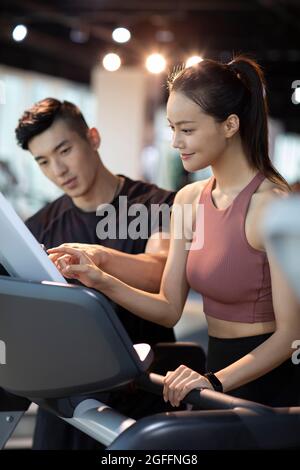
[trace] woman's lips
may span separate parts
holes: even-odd
[[[181,158],[182,160],[186,160],[190,158],[190,157],[194,155],[194,153],[190,153],[192,154],[181,154]]]

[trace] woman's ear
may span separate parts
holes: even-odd
[[[98,150],[99,147],[101,143],[101,137],[98,131],[95,127],[88,129],[87,137],[91,145],[94,150]]]
[[[240,123],[239,118],[236,114],[232,114],[228,116],[224,123],[225,137],[228,138],[229,138],[236,134],[239,130]]]

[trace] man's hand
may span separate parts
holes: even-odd
[[[74,278],[79,280],[80,282],[88,287],[100,290],[104,287],[107,276],[102,270],[98,268],[91,258],[86,254],[85,250],[82,250],[65,245],[47,250],[48,252],[56,261],[53,261],[64,277],[72,279]]]
[[[59,270],[70,264],[74,264],[69,259],[68,248],[74,249],[86,254],[90,260],[92,260],[94,264],[108,275],[121,281],[135,288],[149,292],[158,293],[160,288],[161,279],[167,256],[167,249],[166,240],[161,240],[158,244],[158,240],[149,239],[147,245],[149,252],[134,254],[129,253],[105,246],[89,244],[73,243],[65,243],[57,247],[47,250],[49,257]]]
[[[163,395],[165,402],[170,401],[172,406],[179,406],[180,402],[191,390],[195,389],[208,388],[213,390],[211,383],[205,377],[189,368],[187,366],[181,365],[174,371],[168,371],[164,379],[164,384]]]
[[[68,259],[68,255],[56,250],[59,249],[74,248],[87,255],[90,260],[98,267],[102,267],[105,263],[107,257],[106,253],[105,248],[99,245],[88,244],[78,243],[64,243],[57,247],[52,248],[47,251],[52,262],[59,268],[58,263],[59,261],[60,266],[63,266],[63,263],[61,263],[63,260],[67,262],[67,264],[72,264],[74,263],[69,263]]]

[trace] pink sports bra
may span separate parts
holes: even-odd
[[[203,247],[199,249],[195,248],[197,230],[203,229],[199,224],[203,224],[203,220],[197,220],[192,245],[188,257],[186,269],[188,282],[192,288],[202,294],[205,314],[223,320],[250,323],[271,321],[275,319],[272,300],[270,270],[266,253],[255,249],[248,243],[245,232],[245,220],[251,197],[265,177],[261,173],[257,173],[250,183],[239,193],[230,206],[223,210],[216,208],[213,202],[211,193],[215,183],[214,176],[209,180],[202,192],[199,203],[204,205],[204,241]]]

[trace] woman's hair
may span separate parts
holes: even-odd
[[[264,75],[261,68],[255,61],[243,56],[238,56],[226,65],[213,60],[206,59],[194,66],[173,72],[168,79],[169,92],[174,91],[182,93],[201,107],[205,113],[212,116],[218,122],[223,122],[230,114],[235,114],[239,117],[240,125],[239,129],[243,147],[250,166],[256,168],[270,180],[286,189],[290,189],[288,184],[274,167],[269,157],[268,138],[267,107]]]
[[[22,148],[28,150],[28,144],[31,139],[49,128],[56,120],[60,119],[66,122],[70,128],[79,134],[82,138],[86,138],[88,127],[86,122],[81,112],[77,106],[70,102],[66,101],[62,102],[53,98],[46,98],[34,104],[30,109],[26,110],[19,120],[17,128],[15,130],[17,142]]]

